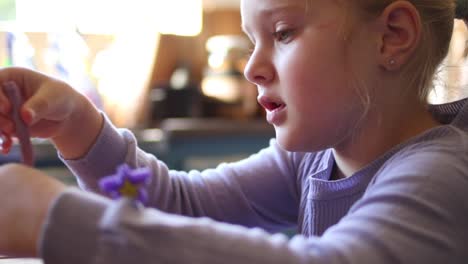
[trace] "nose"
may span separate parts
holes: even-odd
[[[275,75],[274,68],[268,55],[267,51],[260,48],[256,48],[250,58],[245,68],[244,73],[245,76],[248,81],[259,86],[263,86],[272,81]]]

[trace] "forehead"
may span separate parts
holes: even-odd
[[[283,19],[290,20],[294,17],[298,20],[304,19],[309,21],[320,21],[320,24],[327,24],[330,22],[344,19],[343,12],[348,5],[343,3],[350,0],[267,0],[241,0],[241,8],[242,28],[246,33],[250,32],[249,28],[268,25],[270,21],[279,21]]]
[[[297,8],[303,11],[311,11],[315,9],[321,9],[331,5],[338,6],[342,8],[349,8],[350,6],[349,0],[240,0],[241,14],[244,15],[250,12],[255,12],[270,13],[277,9]]]
[[[241,14],[246,15],[251,12],[269,14],[277,10],[292,8],[300,9],[305,10],[307,5],[307,3],[311,0],[241,0]]]
[[[246,21],[252,19],[256,19],[271,18],[275,16],[281,16],[282,14],[291,13],[295,12],[305,14],[308,5],[307,2],[311,0],[241,0],[241,14],[243,27],[245,27]]]

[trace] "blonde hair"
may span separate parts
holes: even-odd
[[[453,31],[455,14],[455,0],[404,0],[411,3],[419,11],[422,28],[422,37],[419,45],[410,61],[403,68],[403,76],[408,81],[409,87],[417,87],[419,98],[425,102],[432,86],[437,69],[447,55]],[[381,14],[386,7],[397,0],[352,0],[348,2],[358,8],[356,10],[366,16],[372,17],[376,17]]]

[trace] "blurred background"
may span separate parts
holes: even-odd
[[[242,74],[249,43],[242,34],[240,28],[239,0],[135,0],[0,0],[0,58],[1,66],[19,65],[39,70],[65,80],[87,95],[110,116],[116,125],[135,128],[157,125],[161,119],[172,117],[222,117],[245,120],[258,117],[259,113],[255,98],[255,89],[244,81]]]
[[[66,81],[89,98],[110,117],[116,126],[129,128],[135,132],[142,148],[156,155],[174,169],[202,169],[243,158],[267,146],[275,131],[264,121],[263,113],[256,101],[256,88],[247,82],[242,74],[250,44],[242,32],[239,10],[239,0],[73,0],[0,0],[0,66],[22,66],[41,71]],[[73,179],[57,158],[57,154],[48,141],[33,139],[37,166],[72,183]],[[8,156],[3,156],[1,162],[17,161],[21,158],[17,145]]]
[[[21,66],[35,69],[65,80],[88,97],[109,116],[116,126],[129,128],[135,132],[143,149],[155,154],[174,169],[202,169],[245,157],[267,146],[269,139],[274,138],[274,131],[264,120],[264,113],[256,101],[256,88],[247,82],[242,74],[250,44],[242,32],[239,10],[239,0],[102,0],[0,0],[0,66]],[[463,23],[457,21],[451,51],[438,75],[435,92],[429,97],[432,103],[443,103],[468,95],[466,87],[468,71],[463,70],[467,61],[467,45],[468,33]],[[37,166],[72,182],[68,172],[57,158],[57,153],[47,141],[34,139]],[[2,162],[19,161],[19,152],[16,147],[11,154],[3,157]]]

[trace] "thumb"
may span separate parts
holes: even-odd
[[[72,101],[67,99],[68,97],[64,98],[63,96],[61,97],[53,91],[49,91],[47,89],[40,90],[26,101],[23,105],[21,111],[21,116],[24,122],[30,126],[35,124],[41,120],[56,121],[61,121],[65,119],[69,114],[74,105]]]
[[[24,104],[21,111],[21,116],[24,122],[29,125],[32,125],[36,123],[41,119],[47,117],[49,112],[50,112],[50,108],[49,103],[45,100],[41,98],[37,98],[37,96],[34,96],[24,103]]]
[[[50,80],[42,83],[31,95],[24,103],[21,110],[21,115],[24,121],[30,126],[35,124],[41,120],[57,122],[60,122],[68,118],[76,107],[76,96],[77,92],[71,87],[68,86],[62,82],[54,80]]]
[[[41,120],[54,121],[62,121],[68,117],[75,106],[75,90],[62,81],[51,79],[45,79],[47,80],[42,80],[40,86],[30,93],[31,95],[24,103],[22,109],[22,119],[30,125],[33,125]]]
[[[36,123],[38,121],[36,118],[36,114],[34,110],[27,108],[23,107],[20,114],[22,119],[24,123],[28,125],[32,125]]]

